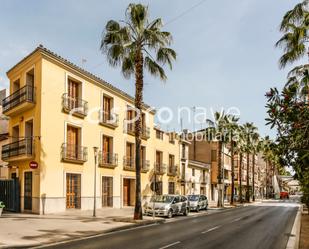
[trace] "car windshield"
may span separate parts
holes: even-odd
[[[199,200],[199,196],[197,195],[189,195],[188,197],[189,201],[198,201]]]
[[[173,201],[174,197],[175,196],[161,195],[160,196],[152,197],[151,202],[156,202],[167,203],[171,203]]]

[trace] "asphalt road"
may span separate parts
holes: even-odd
[[[257,248],[266,249],[285,249],[293,224],[297,210],[295,205],[287,203],[273,203],[269,202],[258,206],[251,206],[238,208],[203,216],[173,219],[163,224],[157,224],[113,233],[82,240],[52,246],[49,248],[96,249],[166,249],[164,248],[172,249],[181,248],[186,249],[201,248],[205,249],[209,248],[214,249],[253,249]]]

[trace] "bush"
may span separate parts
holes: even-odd
[[[303,196],[301,198],[301,202],[305,204],[309,210],[309,193],[303,193]]]
[[[5,208],[5,206],[3,202],[1,200],[0,202],[0,208]]]

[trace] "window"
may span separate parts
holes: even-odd
[[[162,181],[158,181],[160,182],[156,182],[157,186],[157,189],[156,194],[158,195],[162,195],[163,193],[163,186]]]
[[[192,176],[195,176],[195,169],[193,167],[192,172]]]
[[[68,79],[68,104],[70,109],[77,108],[79,107],[79,100],[81,97],[81,83],[73,80],[72,79]]]
[[[81,208],[81,175],[79,174],[73,174],[67,173],[66,176],[66,208]]]
[[[156,138],[162,140],[163,140],[163,135],[164,133],[162,131],[158,130],[156,130]]]
[[[169,165],[170,167],[175,165],[175,156],[173,155],[169,155]]]
[[[169,182],[168,185],[168,194],[175,194],[175,183],[173,182]]]
[[[69,125],[68,124],[67,129],[66,154],[67,157],[71,159],[79,159],[80,155],[81,137],[81,128],[76,127]]]
[[[102,159],[103,163],[107,164],[111,164],[113,160],[113,138],[108,136],[103,135],[102,142]]]
[[[156,165],[160,166],[161,164],[162,166],[163,154],[161,151],[156,151]]]
[[[103,97],[103,111],[102,116],[103,120],[101,121],[106,122],[112,119],[111,112],[111,111],[113,107],[113,98],[109,97],[105,95]]]
[[[211,161],[216,162],[217,160],[217,150],[211,150]]]
[[[33,87],[34,87],[34,69],[32,69],[26,73],[26,85]]]
[[[182,158],[186,158],[186,148],[185,144],[182,144]]]
[[[134,144],[132,143],[127,142],[126,147],[126,154],[127,160],[132,161],[133,164],[134,158]]]

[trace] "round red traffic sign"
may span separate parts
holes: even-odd
[[[37,169],[38,167],[38,163],[36,161],[32,161],[29,163],[29,167],[32,169]]]

